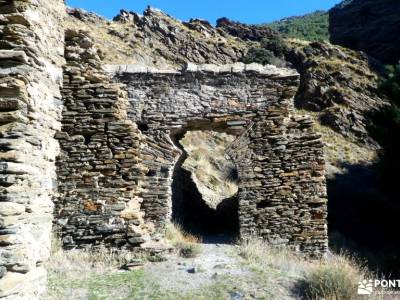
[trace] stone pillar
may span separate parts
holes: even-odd
[[[143,138],[136,124],[128,118],[127,114],[129,105],[123,85],[114,83],[102,69],[102,62],[91,38],[83,31],[66,30],[65,39],[65,50],[66,64],[64,68],[64,79],[62,92],[64,107],[63,112],[62,129],[56,136],[60,144],[61,152],[57,159],[58,189],[58,196],[55,201],[57,225],[64,247],[68,249],[77,248],[98,247],[103,244],[109,247],[131,248],[147,247],[154,226],[144,221],[144,213],[141,207],[140,182],[146,170],[142,166],[140,150]]]
[[[55,168],[55,158],[58,153],[58,144],[54,138],[55,132],[60,129],[61,104],[60,89],[62,75],[64,31],[62,27],[62,19],[65,11],[64,0],[2,0],[0,4],[0,191],[0,298],[9,299],[36,299],[44,292],[46,285],[46,272],[42,263],[48,258],[50,253],[52,214],[53,210],[52,197],[56,175]]]
[[[261,118],[239,139],[231,146],[230,153],[234,152],[234,156],[238,169],[240,181],[239,186],[239,212],[240,234],[241,238],[261,237],[273,245],[290,247],[294,250],[314,256],[321,256],[328,251],[327,221],[327,195],[325,173],[325,162],[323,156],[323,145],[320,135],[315,133],[313,126],[313,120],[307,116],[292,116],[278,107],[267,110],[265,115]]]

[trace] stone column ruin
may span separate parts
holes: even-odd
[[[60,148],[54,137],[56,131],[60,130],[61,109],[62,105],[60,91],[64,48],[63,43],[64,39],[63,18],[65,11],[64,0],[1,0],[0,5],[0,191],[0,297],[7,299],[35,299],[45,290],[47,277],[43,263],[49,257],[50,251],[53,206],[52,195],[56,187],[56,177],[55,160]]]

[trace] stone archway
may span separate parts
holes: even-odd
[[[182,72],[170,72],[145,69],[134,66],[111,66],[108,70],[114,73],[114,80],[126,86],[130,108],[127,114],[131,120],[140,123],[146,129],[142,131],[145,137],[142,152],[144,156],[143,163],[149,170],[142,193],[145,218],[160,227],[171,219],[171,192],[173,168],[179,156],[179,151],[171,140],[171,133],[180,130],[209,128],[234,133],[239,137],[229,150],[237,165],[240,179],[238,198],[239,202],[239,224],[241,237],[260,236],[277,245],[289,245],[304,252],[323,253],[327,250],[326,215],[326,193],[322,144],[318,135],[314,134],[310,117],[293,117],[293,98],[298,86],[298,74],[288,69],[280,69],[270,66],[234,64],[221,66],[209,65],[198,66],[190,65]]]
[[[172,178],[172,221],[180,225],[183,230],[199,237],[205,243],[212,243],[217,241],[221,243],[231,243],[237,239],[239,227],[238,204],[238,182],[236,166],[234,162],[224,150],[236,137],[215,131],[197,129],[182,131],[173,134],[172,139],[176,147],[180,149],[182,153],[174,167]]]
[[[171,139],[175,132],[200,129],[217,130],[237,135],[237,139],[227,150],[235,162],[240,180],[238,196],[239,233],[241,238],[258,237],[268,240],[271,244],[288,246],[305,253],[320,254],[327,251],[326,190],[322,141],[319,135],[315,134],[309,116],[294,116],[293,99],[299,84],[299,75],[292,70],[254,64],[212,65],[189,65],[182,71],[160,71],[137,66],[108,66],[104,68],[96,51],[82,32],[66,32],[66,57],[70,59],[64,69],[63,99],[64,103],[62,130],[57,136],[62,150],[57,162],[59,196],[56,202],[56,219],[65,247],[72,248],[105,244],[111,247],[129,248],[144,247],[161,233],[172,216],[172,196],[173,170],[182,152]],[[76,52],[85,53],[87,59],[75,64]]]

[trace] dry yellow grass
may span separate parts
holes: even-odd
[[[185,232],[179,224],[169,223],[166,228],[165,237],[172,245],[177,251],[179,255],[185,258],[189,258],[196,257],[200,252],[200,247],[199,243],[201,243],[201,238],[191,234]]]
[[[296,253],[286,248],[276,248],[272,247],[265,242],[257,239],[252,239],[242,242],[238,247],[238,253],[244,260],[246,265],[268,275],[275,272],[283,273],[287,277],[295,280],[298,293],[302,295],[307,299],[324,299],[328,300],[351,299],[355,299],[356,295],[357,285],[360,279],[366,278],[370,275],[365,267],[354,258],[344,254],[338,255],[330,254],[325,258],[315,259],[311,259]]]
[[[75,267],[91,269],[97,272],[104,272],[120,267],[133,259],[146,259],[143,255],[126,250],[108,249],[103,246],[93,250],[91,249],[83,249],[69,250],[69,251],[62,249],[60,242],[58,238],[53,238],[52,245],[52,253],[46,267],[50,270],[55,270],[61,267],[73,270]]]
[[[304,278],[301,282],[300,287],[308,299],[323,299],[330,300],[355,299],[358,282],[364,276],[362,270],[353,259],[341,256],[333,256],[332,258],[325,260],[319,261],[314,264],[307,270]]]
[[[196,243],[200,243],[202,242],[200,237],[190,234],[186,232],[182,229],[181,225],[174,223],[169,223],[166,227],[165,238],[173,244],[179,242]]]

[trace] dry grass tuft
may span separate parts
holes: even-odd
[[[312,259],[302,256],[287,249],[281,248],[273,248],[266,243],[260,240],[248,240],[239,245],[239,255],[244,259],[246,264],[251,268],[257,269],[261,273],[269,274],[277,272],[295,280],[294,289],[299,296],[308,299],[324,299],[328,300],[351,299],[355,299],[357,285],[360,278],[366,278],[368,273],[367,271],[356,259],[344,254],[338,255],[332,255],[327,258]]]
[[[249,239],[239,244],[239,255],[252,267],[259,268],[267,270],[269,268],[276,269],[284,272],[293,277],[300,277],[303,270],[308,267],[309,262],[305,261],[301,256],[286,248],[280,248],[272,247],[262,240],[256,239]]]
[[[300,282],[300,287],[307,299],[323,299],[330,300],[351,299],[355,299],[356,297],[357,284],[361,277],[363,272],[362,268],[352,259],[345,256],[333,256],[332,258],[318,262],[309,269],[305,275],[304,279]]]
[[[197,244],[202,242],[201,238],[197,236],[188,233],[184,230],[180,224],[173,223],[169,223],[166,228],[166,232],[165,235],[166,239],[170,241],[171,243],[182,242],[193,243]]]
[[[96,272],[100,272],[100,273],[108,271],[112,269],[118,268],[131,261],[139,258],[145,260],[145,256],[140,254],[134,253],[132,251],[111,249],[106,248],[102,246],[96,249],[80,249],[65,251],[67,250],[62,249],[59,239],[54,238],[52,244],[52,254],[49,261],[47,263],[47,268],[51,270],[56,270],[62,266],[65,268],[90,269]]]
[[[201,252],[199,244],[184,242],[179,242],[175,244],[175,248],[178,249],[178,255],[184,258],[194,258],[198,256]]]
[[[178,253],[181,257],[188,258],[192,258],[197,256],[200,252],[200,247],[199,243],[201,243],[201,239],[198,237],[185,232],[179,224],[171,223],[167,225],[166,231],[165,238],[170,241],[173,246],[177,249]]]

